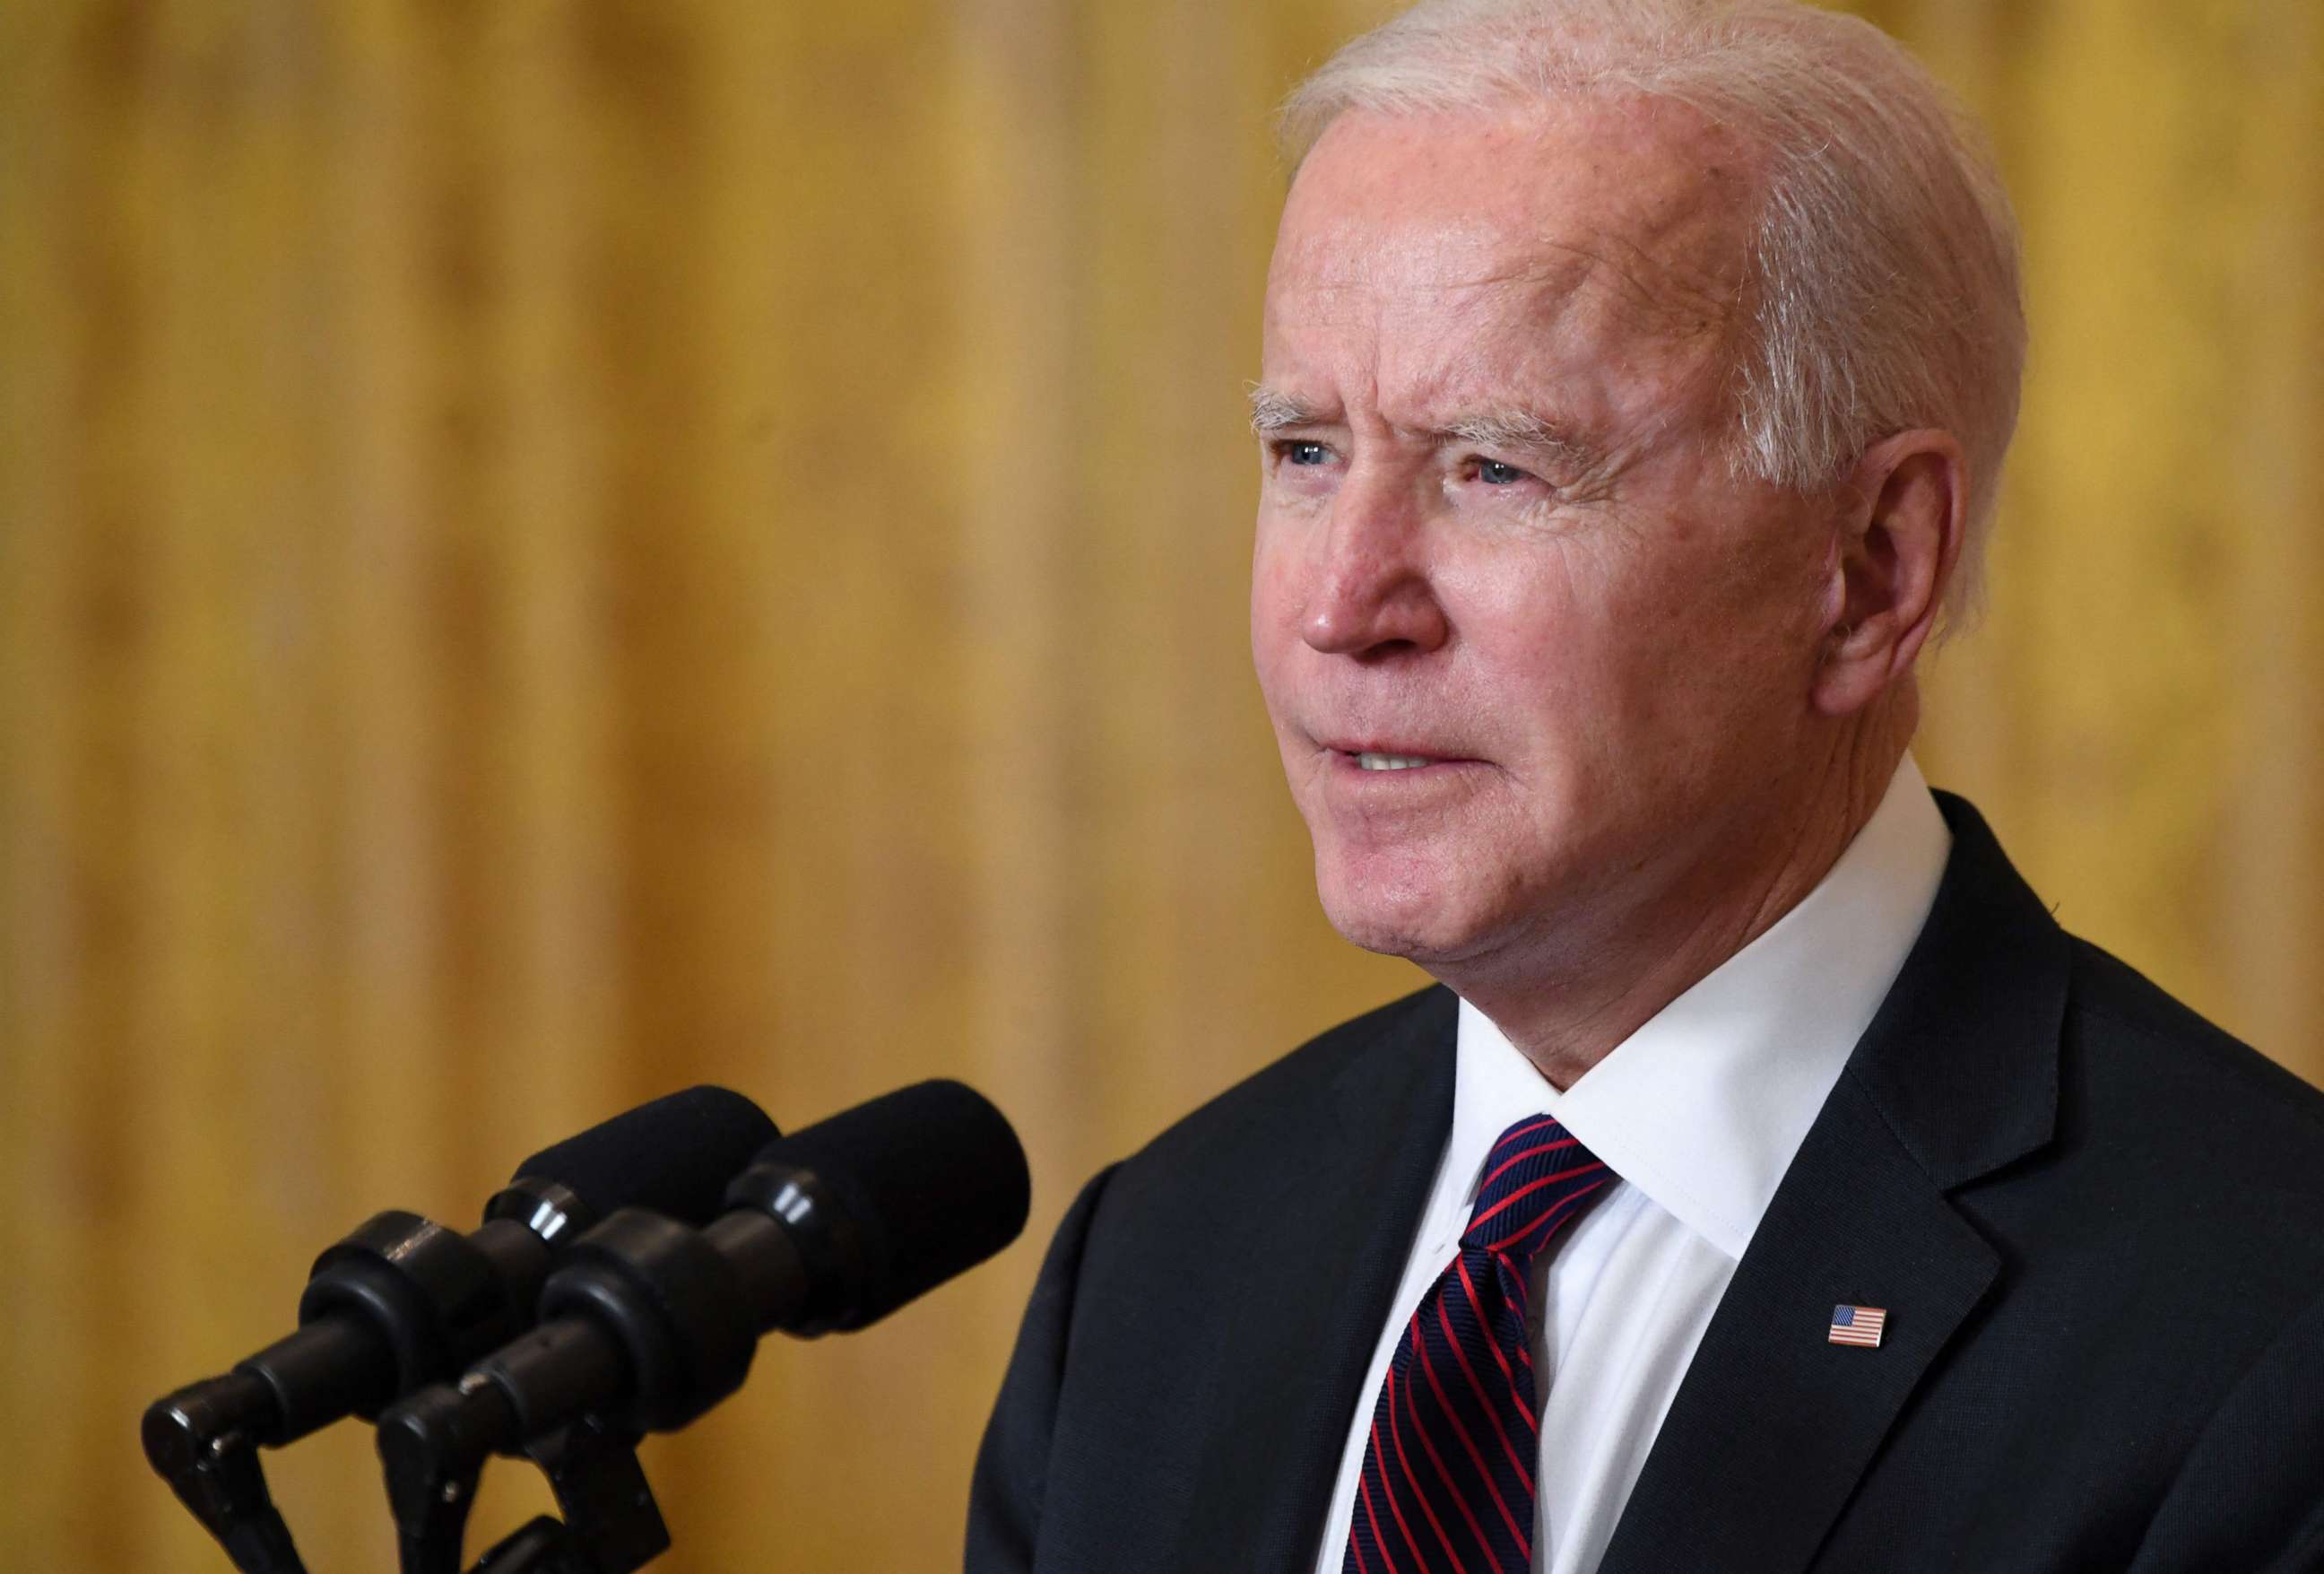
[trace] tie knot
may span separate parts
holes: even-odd
[[[1540,1115],[1516,1123],[1496,1141],[1488,1157],[1471,1220],[1461,1243],[1464,1249],[1499,1252],[1523,1263],[1534,1257],[1585,1204],[1588,1199],[1614,1180],[1613,1174],[1553,1117]]]

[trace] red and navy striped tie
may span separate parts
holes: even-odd
[[[1496,1140],[1458,1254],[1422,1300],[1404,1333],[1375,1404],[1342,1574],[1524,1574],[1530,1567],[1539,1421],[1526,1328],[1528,1264],[1614,1176],[1554,1119],[1542,1115],[1516,1124]]]

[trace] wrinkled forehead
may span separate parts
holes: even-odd
[[[1331,125],[1302,165],[1286,208],[1268,285],[1270,331],[1292,318],[1419,307],[1457,316],[1581,317],[1600,330],[1687,341],[1726,328],[1743,294],[1756,181],[1749,151],[1735,137],[1689,108],[1663,99],[1587,97],[1503,115],[1348,113]]]

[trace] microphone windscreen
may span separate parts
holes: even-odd
[[[865,1240],[868,1278],[843,1329],[860,1329],[997,1253],[1021,1233],[1029,1207],[1029,1178],[1024,1152],[1009,1122],[989,1101],[960,1082],[938,1079],[904,1088],[796,1132],[763,1150],[758,1160],[814,1171],[851,1218]]]
[[[725,1188],[755,1153],[779,1137],[778,1127],[752,1100],[725,1088],[704,1084],[655,1099],[535,1153],[517,1168],[513,1178],[552,1180],[572,1190],[597,1220],[623,1207],[643,1207],[682,1223],[703,1226],[723,1211]]]

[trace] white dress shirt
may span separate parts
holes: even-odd
[[[1675,999],[1561,1094],[1480,1011],[1461,1002],[1452,1125],[1397,1295],[1350,1428],[1316,1569],[1322,1574],[1342,1569],[1371,1415],[1395,1346],[1423,1296],[1458,1251],[1488,1152],[1499,1134],[1522,1117],[1549,1112],[1619,1177],[1532,1267],[1532,1353],[1543,1399],[1532,1567],[1539,1574],[1588,1574],[1596,1569],[1702,1337],[1778,1184],[1922,929],[1949,856],[1951,838],[1911,756],[1902,761],[1877,810],[1817,887],[1757,939]]]

